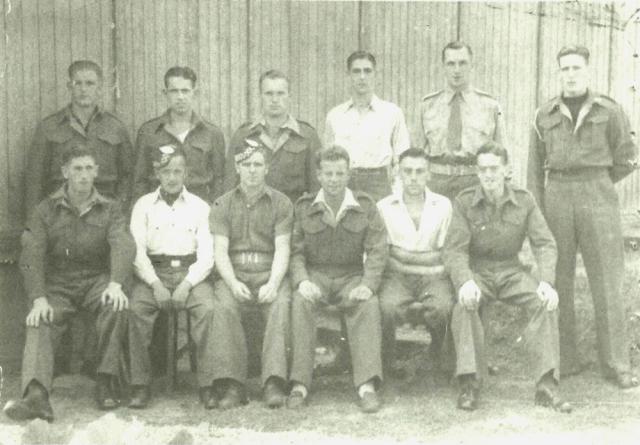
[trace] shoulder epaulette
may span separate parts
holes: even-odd
[[[598,93],[595,94],[594,102],[597,103],[602,106],[607,107],[613,108],[617,107],[618,103],[612,98],[606,95]]]
[[[301,125],[306,126],[312,129],[313,130],[315,130],[315,127],[309,123],[305,121],[297,119],[295,120]]]
[[[420,100],[424,101],[433,98],[443,93],[444,91],[445,90],[440,90],[426,95]]]
[[[309,192],[306,192],[298,198],[295,202],[295,205],[297,205],[307,200],[314,199],[315,199],[315,195]]]
[[[475,88],[473,88],[474,92],[480,95],[488,97],[492,99],[495,99],[495,97],[490,94],[489,93],[479,89]]]

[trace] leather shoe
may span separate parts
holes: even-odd
[[[555,388],[547,384],[539,384],[536,389],[535,398],[535,404],[538,405],[551,408],[559,412],[566,413],[570,413],[573,409],[572,405],[568,402],[564,401],[561,397],[557,395]]]
[[[28,393],[27,396],[19,400],[12,400],[8,401],[3,410],[8,417],[14,420],[27,420],[39,418],[51,423],[54,419],[53,411],[48,399],[48,395],[45,393]]]
[[[613,379],[614,381],[620,389],[628,389],[639,386],[640,382],[636,376],[629,372],[619,372],[614,375]]]
[[[472,411],[477,409],[478,405],[478,389],[469,384],[462,387],[458,397],[457,404],[458,409],[468,411]]]
[[[297,409],[306,406],[307,402],[306,398],[302,392],[298,390],[293,390],[289,395],[286,402],[289,409]]]
[[[218,407],[218,401],[213,390],[211,386],[201,387],[199,393],[200,400],[203,405],[205,409],[209,410],[214,409]]]
[[[245,401],[244,390],[243,386],[238,383],[234,382],[230,382],[227,387],[223,397],[218,401],[218,406],[221,410],[225,410],[235,408],[246,402]]]
[[[359,401],[360,408],[363,413],[374,413],[378,411],[381,407],[381,403],[377,393],[370,391],[366,391]]]
[[[150,391],[148,385],[137,385],[133,387],[133,393],[130,401],[128,405],[129,408],[137,409],[141,409],[146,408],[150,399]]]
[[[109,410],[114,409],[118,407],[120,402],[114,393],[111,383],[111,376],[104,375],[100,375],[97,379],[96,390],[96,399],[99,409],[104,410]]]
[[[265,385],[263,394],[266,405],[270,408],[279,408],[285,405],[286,401],[286,396],[282,388],[282,383],[277,379],[269,378]]]

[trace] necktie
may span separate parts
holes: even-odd
[[[454,153],[460,151],[461,147],[461,139],[462,125],[460,108],[461,96],[459,92],[456,92],[453,96],[450,103],[450,114],[448,123],[447,140],[447,146],[450,152]]]

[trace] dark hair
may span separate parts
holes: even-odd
[[[350,158],[348,152],[342,147],[338,145],[334,145],[330,147],[320,151],[317,153],[316,162],[317,167],[320,168],[322,161],[337,161],[342,160],[346,161],[348,168],[350,165]]]
[[[93,152],[85,145],[80,143],[76,143],[70,147],[62,153],[62,165],[66,165],[74,159],[84,157],[90,157],[96,162],[96,158]]]
[[[485,154],[492,154],[501,158],[504,166],[509,162],[509,156],[507,150],[500,144],[496,142],[492,141],[488,141],[479,148],[477,152],[476,159],[478,159],[480,155]]]
[[[369,60],[372,64],[375,69],[376,65],[376,60],[373,54],[367,51],[361,50],[357,50],[349,55],[347,59],[347,71],[351,70],[351,66],[355,60],[364,59]]]
[[[173,66],[167,70],[164,76],[164,82],[165,88],[168,87],[169,78],[176,77],[180,77],[191,81],[192,87],[196,86],[197,77],[195,72],[192,68],[185,66]]]
[[[447,43],[442,50],[441,55],[442,62],[446,61],[445,60],[445,54],[447,49],[456,50],[466,48],[468,52],[470,57],[473,58],[473,52],[470,46],[466,43],[462,41],[452,41],[448,43]]]
[[[412,147],[402,152],[399,156],[398,162],[400,163],[404,159],[408,157],[415,158],[421,158],[427,160],[428,160],[427,152],[423,149]]]
[[[76,60],[71,63],[68,68],[68,75],[70,80],[72,80],[75,74],[80,71],[92,71],[96,73],[97,77],[101,80],[103,79],[103,73],[101,67],[96,63],[90,60]]]
[[[560,58],[569,55],[574,54],[583,57],[587,65],[589,63],[590,53],[586,47],[578,45],[568,45],[561,48],[556,57],[558,64],[560,63]]]
[[[261,74],[259,81],[259,91],[262,92],[262,84],[265,79],[272,79],[270,80],[279,79],[284,79],[287,84],[287,90],[289,86],[289,80],[287,76],[281,70],[271,69]]]

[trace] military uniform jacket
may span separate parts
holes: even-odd
[[[365,193],[355,190],[353,194],[359,206],[348,207],[334,228],[331,216],[322,203],[314,203],[315,194],[306,194],[297,201],[294,208],[294,225],[292,239],[292,254],[290,262],[290,271],[293,285],[296,289],[300,282],[309,279],[308,270],[312,268],[336,277],[354,273],[363,273],[362,283],[374,292],[378,289],[386,263],[388,252],[385,224],[379,214],[374,200]],[[363,253],[367,254],[363,265]]]
[[[316,131],[312,126],[305,122],[296,119],[293,128],[288,128],[286,132],[282,137],[286,141],[274,151],[270,151],[271,155],[266,183],[272,187],[288,196],[293,203],[306,192],[314,193],[320,189],[316,174],[316,152],[321,149],[321,143]],[[247,123],[242,125],[234,134],[231,139],[226,161],[225,176],[225,190],[230,190],[237,185],[239,180],[235,167],[235,161],[234,157],[237,147],[243,144],[245,139],[255,140],[260,143],[264,128],[263,124],[259,122]]]

